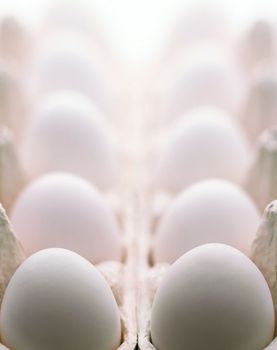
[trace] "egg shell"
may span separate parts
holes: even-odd
[[[107,85],[102,78],[101,70],[96,63],[94,65],[92,53],[87,47],[83,47],[79,42],[74,40],[61,43],[50,48],[41,49],[34,58],[32,64],[32,69],[29,73],[30,77],[29,83],[32,90],[37,94],[42,95],[64,89],[70,89],[75,90],[89,97],[104,109],[109,104],[111,96]]]
[[[0,274],[0,304],[3,298],[4,292],[7,286],[10,279],[15,271],[25,258],[25,254],[23,250],[22,246],[18,239],[15,235],[11,227],[10,222],[2,205],[0,203],[0,267],[1,265]]]
[[[237,124],[233,121],[223,111],[209,107],[200,107],[184,115],[173,127],[161,151],[160,159],[157,166],[157,173],[154,187],[169,191],[178,191],[195,182],[208,178],[222,178],[237,183],[241,183],[249,165],[250,147],[248,140]]]
[[[33,118],[25,129],[20,149],[20,154],[22,162],[28,176],[32,178],[47,172],[56,171],[64,171],[78,174],[86,178],[99,187],[105,189],[115,186],[119,175],[119,165],[115,150],[111,141],[105,132],[104,123],[101,122],[101,116],[98,109],[86,99],[69,91],[60,91],[59,93],[53,94],[43,100],[34,113]]]
[[[177,55],[175,51],[167,62],[165,58],[155,62],[155,66],[151,66],[145,75],[146,77],[142,88],[143,92],[143,110],[145,127],[144,128],[144,133],[156,132],[157,128],[167,127],[178,118],[190,110],[205,105],[210,105],[232,114],[236,120],[240,117],[241,104],[247,91],[248,83],[242,74],[231,49],[226,43],[220,43],[215,40],[203,43],[181,48]]]
[[[275,319],[277,314],[277,295],[276,264],[277,260],[276,247],[277,242],[276,238],[277,216],[277,202],[275,199],[265,208],[262,220],[261,222],[254,241],[252,247],[251,257],[254,262],[262,272],[270,288],[274,304],[275,312]],[[277,332],[277,325],[275,322],[275,335]]]
[[[12,349],[16,348],[24,350],[31,349],[72,349],[89,350],[93,349],[106,350],[114,350],[120,344],[121,336],[119,311],[114,297],[107,283],[98,271],[90,263],[80,256],[68,250],[54,248],[41,251],[28,258],[18,269],[13,276],[6,290],[0,313],[0,322],[1,338],[4,344]]]
[[[11,214],[11,220],[15,231],[23,245],[28,255],[45,248],[57,247],[70,249],[78,253],[94,263],[96,263],[107,260],[120,260],[122,257],[122,245],[120,241],[119,228],[114,214],[98,191],[87,181],[74,175],[63,173],[52,173],[41,177],[31,183],[22,191],[13,207]]]
[[[233,248],[222,244],[211,244],[198,247],[185,254],[171,266],[158,289],[153,302],[151,325],[151,337],[153,343],[158,350],[188,348],[192,350],[204,348],[211,349],[246,350],[261,349],[271,342],[274,332],[274,310],[270,291],[262,274],[254,264],[245,255]]]
[[[235,115],[239,110],[241,101],[245,92],[245,83],[244,79],[240,73],[240,70],[231,54],[225,54],[230,51],[222,46],[208,45],[201,45],[197,46],[189,52],[185,51],[182,65],[175,76],[175,78],[168,90],[168,108],[167,113],[170,118],[178,117],[190,109],[203,105],[211,105],[222,109]]]
[[[248,255],[250,254],[251,246],[253,240],[260,221],[260,215],[252,199],[240,188],[230,183],[220,180],[207,180],[195,184],[186,189],[175,199],[161,218],[156,230],[153,245],[153,255],[155,263],[162,262],[167,262],[172,263],[184,253],[193,248],[199,245],[207,243],[224,243],[235,247]]]

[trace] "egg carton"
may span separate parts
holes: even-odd
[[[132,211],[129,207],[121,216],[121,224],[124,232],[123,237],[124,245],[127,252],[121,262],[113,261],[105,261],[96,265],[96,267],[106,280],[113,293],[119,308],[121,322],[122,336],[122,342],[117,350],[134,350],[136,346],[137,342],[136,297],[135,278],[134,274],[135,264],[134,222],[132,219]],[[0,261],[1,265],[0,274],[0,303],[6,287],[11,277],[19,265],[24,261],[25,257],[24,250],[21,244],[16,237],[11,228],[9,220],[3,207],[0,204]],[[4,345],[0,344],[0,350],[8,349]]]
[[[1,202],[7,211],[9,212],[14,201],[20,191],[24,185],[26,181],[24,173],[17,154],[12,134],[7,127],[1,126],[0,129],[0,194]]]
[[[125,207],[124,213],[122,216],[122,224],[124,232],[124,243],[126,249],[126,253],[124,258],[125,262],[105,262],[101,263],[96,266],[105,278],[109,285],[114,295],[119,307],[121,321],[122,337],[122,343],[117,350],[135,350],[137,343],[137,322],[136,315],[137,311],[136,306],[136,281],[135,277],[136,265],[136,251],[135,228],[133,216],[133,205],[129,205]],[[127,202],[131,200],[127,195]]]
[[[265,208],[267,204],[277,198],[277,191],[276,187],[277,177],[277,127],[271,127],[262,132],[258,139],[252,162],[245,180],[244,187],[253,199],[261,211]]]

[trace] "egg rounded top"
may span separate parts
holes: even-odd
[[[161,153],[157,168],[157,177],[155,186],[163,190],[178,191],[195,182],[208,178],[222,178],[237,183],[241,182],[249,165],[250,147],[249,143],[244,133],[236,123],[229,118],[227,114],[220,110],[212,107],[199,107],[186,114],[175,124]]]
[[[172,85],[169,92],[169,99],[168,114],[178,117],[189,110],[202,105],[211,105],[220,108],[236,115],[239,110],[242,97],[245,91],[245,82],[239,70],[231,53],[227,55],[228,48],[215,45],[196,45],[189,53],[185,51],[182,64]]]
[[[6,289],[0,312],[0,329],[2,342],[10,349],[27,350],[59,350],[63,349],[74,350],[90,350],[94,349],[101,350],[114,350],[120,345],[121,332],[119,312],[114,295],[102,275],[86,260],[77,254],[64,249],[53,248],[40,251],[30,257],[22,263],[13,276]]]
[[[197,350],[202,349],[225,350],[245,350],[262,349],[268,345],[274,336],[274,310],[273,303],[269,288],[262,274],[250,259],[234,248],[221,244],[208,244],[193,249],[185,254],[170,267],[160,285],[154,298],[151,320],[151,336],[154,346],[160,350],[175,350],[184,349]]]
[[[52,47],[41,48],[38,54],[34,57],[29,79],[30,88],[33,89],[35,94],[43,95],[64,89],[69,89],[77,91],[87,96],[93,100],[104,110],[108,110],[111,106],[110,104],[113,97],[105,75],[105,71],[101,65],[97,63],[92,52],[84,45],[76,40],[61,40],[60,44],[56,44]]]
[[[41,177],[29,184],[18,197],[11,211],[11,221],[15,231],[23,245],[27,254],[29,255],[41,249],[56,247],[70,249],[83,256],[94,263],[96,263],[106,260],[121,260],[121,247],[119,229],[115,216],[111,209],[97,190],[87,181],[77,176],[64,173],[52,173]]]
[[[228,244],[235,247],[248,255],[250,254],[251,245],[253,241],[260,222],[260,215],[256,206],[248,194],[234,184],[221,180],[206,180],[195,184],[184,190],[171,204],[158,224],[153,246],[154,262],[173,262],[184,253],[193,248],[201,244],[218,242]]]
[[[119,165],[114,146],[111,140],[108,136],[109,128],[105,129],[100,116],[99,110],[91,104],[89,100],[75,93],[68,91],[61,91],[58,93],[51,94],[41,102],[25,130],[20,150],[20,155],[27,174],[30,178],[52,171],[62,171],[76,173],[86,178],[99,187],[104,189],[112,187],[117,183],[119,172]]]

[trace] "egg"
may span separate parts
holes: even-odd
[[[94,61],[92,53],[87,47],[83,47],[77,40],[61,42],[58,47],[57,43],[52,47],[41,48],[38,53],[34,58],[32,64],[32,69],[30,72],[30,86],[34,89],[36,93],[44,94],[57,91],[63,89],[70,89],[75,90],[87,96],[96,101],[98,105],[105,109],[110,102],[110,96],[108,87],[102,78],[101,69]]]
[[[235,247],[248,255],[250,254],[251,246],[260,222],[260,215],[253,201],[242,189],[231,183],[221,180],[205,180],[190,186],[182,192],[172,203],[160,220],[157,228],[153,246],[154,262],[168,262],[172,263],[184,253],[193,248],[201,244],[218,242],[228,244]]]
[[[236,64],[231,52],[225,47],[208,44],[206,45],[200,45],[190,50],[190,52],[185,51],[183,56],[181,65],[176,72],[175,80],[169,90],[168,95],[169,100],[168,105],[168,114],[170,118],[179,116],[190,109],[203,105],[212,105],[227,111],[235,115],[238,113],[245,89],[245,82],[242,76],[239,68]]]
[[[160,159],[157,166],[157,174],[155,180],[155,187],[169,191],[179,191],[192,183],[203,179],[216,177],[221,178],[237,183],[241,182],[249,165],[250,147],[249,143],[243,132],[235,122],[227,114],[220,110],[212,107],[200,107],[185,114],[175,124],[165,143],[165,147],[161,151]]]
[[[272,341],[274,330],[274,309],[271,295],[267,284],[262,274],[250,259],[234,248],[221,244],[208,244],[196,248],[186,253],[171,266],[158,288],[153,303],[151,321],[151,338],[156,349],[163,350],[175,350],[184,349],[197,350],[201,349],[226,350],[245,350],[262,349]]]
[[[94,263],[96,263],[106,260],[121,260],[121,247],[119,229],[115,216],[111,209],[97,190],[90,183],[83,179],[74,175],[63,173],[52,173],[41,177],[28,185],[18,197],[11,211],[11,221],[15,231],[23,245],[28,255],[29,255],[41,249],[56,247],[70,249],[83,256]]]
[[[23,165],[29,178],[33,178],[42,174],[53,171],[64,171],[78,174],[86,178],[99,187],[105,189],[113,187],[117,182],[119,174],[119,166],[114,145],[108,135],[108,130],[101,121],[99,110],[92,105],[88,100],[75,93],[68,91],[61,91],[50,95],[42,101],[35,111],[32,119],[26,128],[23,134],[21,146],[19,150]]]
[[[90,350],[94,349],[101,350],[114,350],[120,345],[121,333],[119,310],[111,290],[101,274],[86,260],[77,254],[64,249],[53,248],[40,251],[25,260],[15,273],[9,283],[5,293],[0,313],[0,329],[2,342],[11,349],[26,350],[42,349],[47,350],[59,350],[63,349],[72,350]]]

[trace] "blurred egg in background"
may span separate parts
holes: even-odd
[[[34,115],[25,129],[21,146],[19,150],[26,173],[32,178],[47,172],[54,171],[65,171],[78,174],[88,179],[95,185],[105,189],[114,186],[118,178],[119,166],[115,148],[109,138],[108,133],[103,127],[104,121],[100,112],[89,100],[82,96],[70,91],[61,91],[49,95],[45,97],[34,111]]]
[[[120,260],[122,256],[122,247],[118,223],[114,214],[99,192],[87,181],[77,176],[64,173],[52,173],[39,178],[30,183],[17,198],[11,213],[11,221],[15,231],[23,245],[28,255],[42,249],[56,247],[69,249],[78,253],[94,263],[98,263],[107,260]]]
[[[244,93],[244,81],[240,73],[240,70],[235,61],[231,53],[227,47],[216,45],[198,45],[200,46],[190,48],[187,53],[185,50],[182,60],[182,64],[176,73],[176,77],[173,83],[170,91],[168,91],[169,97],[169,109],[167,113],[172,116],[177,116],[198,105],[212,105],[233,113],[238,112],[241,99]]]
[[[34,70],[33,74],[35,78],[35,87],[42,93],[52,92],[62,89],[74,89],[96,100],[100,105],[104,105],[106,101],[104,100],[106,91],[102,84],[97,67],[93,66],[92,58],[84,48],[82,52],[80,47],[72,45],[71,47],[67,46],[67,47],[60,46],[56,48],[52,48],[47,52],[41,54],[41,57],[37,57],[37,61],[34,62]]]
[[[220,180],[205,180],[197,183],[187,188],[178,196],[173,201],[164,214],[157,226],[153,246],[153,258],[155,262],[173,262],[190,249],[202,244],[219,242],[233,246],[248,255],[250,254],[251,246],[253,240],[260,221],[260,215],[253,201],[245,192],[235,185],[226,181]]]
[[[157,167],[157,173],[155,181],[155,187],[169,191],[179,191],[196,181],[208,178],[222,178],[239,184],[242,180],[248,167],[251,148],[246,136],[236,121],[226,113],[217,108],[206,106],[204,107],[199,107],[186,113],[180,118],[176,122],[171,131],[167,133],[167,138],[164,143],[164,148],[159,151],[161,155]]]

